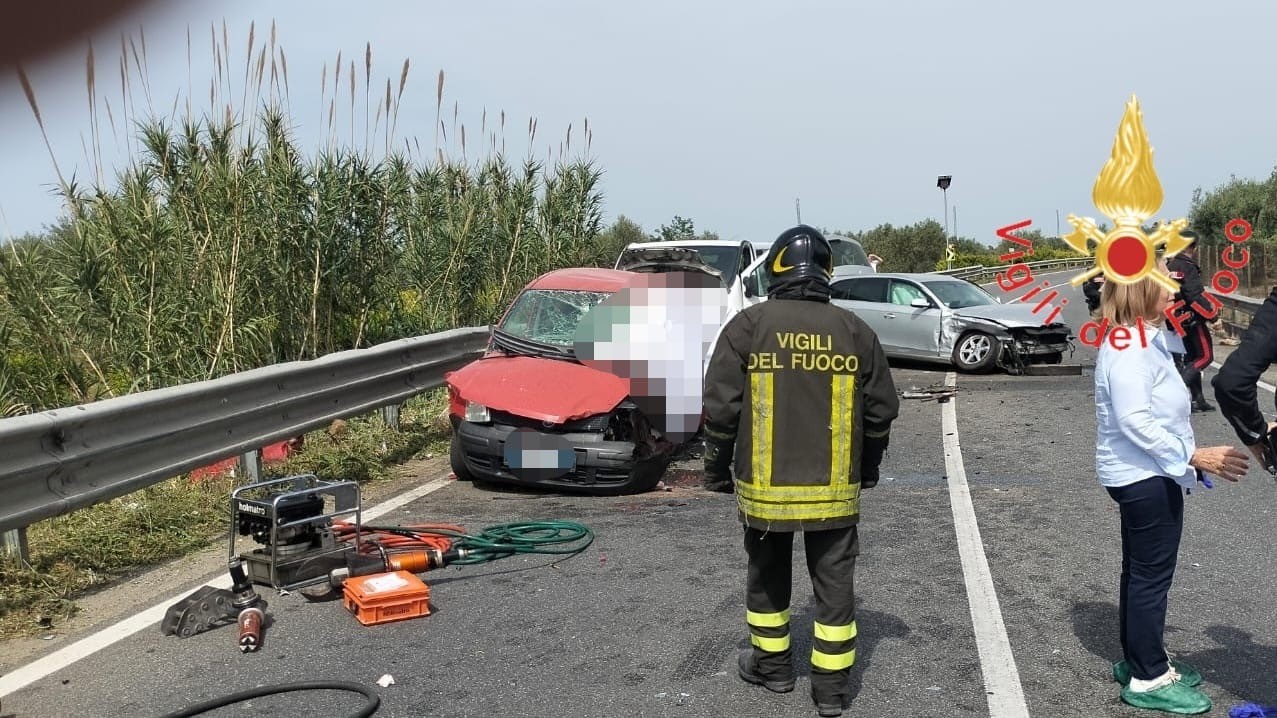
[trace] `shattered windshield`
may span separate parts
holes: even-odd
[[[515,338],[571,352],[577,326],[589,310],[610,296],[609,292],[570,290],[527,290],[518,297],[500,327],[500,331]]]
[[[992,305],[997,303],[992,296],[978,287],[966,282],[947,280],[949,281],[929,281],[923,282],[948,308],[957,309],[976,306]]]

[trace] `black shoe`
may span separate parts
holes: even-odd
[[[739,674],[742,679],[749,683],[762,686],[772,692],[781,693],[791,692],[795,686],[795,681],[792,676],[786,679],[778,680],[768,680],[757,672],[757,664],[751,651],[739,653],[738,662]]]
[[[835,718],[842,715],[844,710],[850,705],[844,700],[835,698],[831,701],[830,699],[821,699],[813,695],[813,699],[816,706],[818,715],[824,718]]]
[[[1204,398],[1199,398],[1201,399],[1194,400],[1192,404],[1192,411],[1197,412],[1208,412],[1215,411],[1215,407],[1207,402]]]

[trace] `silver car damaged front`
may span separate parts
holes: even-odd
[[[990,334],[1001,345],[996,365],[1012,374],[1022,374],[1025,366],[1033,357],[1073,351],[1072,335],[1067,325],[1057,322],[1044,326],[1040,317],[1027,304],[1011,303],[966,307],[948,312],[942,324],[941,347],[952,353],[955,343],[966,331],[977,330]]]

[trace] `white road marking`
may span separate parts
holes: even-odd
[[[1257,381],[1257,386],[1273,393],[1277,394],[1277,386],[1261,381]],[[1218,362],[1212,362],[1210,366],[1217,371],[1222,370],[1222,365]]]
[[[200,587],[196,586],[128,618],[122,620],[68,646],[0,677],[0,697],[8,695],[161,621],[170,606],[189,595]],[[361,524],[373,520],[452,483],[452,479],[443,478],[433,480],[414,489],[400,494],[361,513]],[[225,589],[231,587],[229,574],[224,572],[206,584]]]
[[[1024,694],[981,538],[967,482],[959,441],[955,406],[957,399],[953,397],[942,405],[942,433],[947,480],[963,573],[991,718],[1016,718],[1029,716]],[[956,373],[951,371],[945,377],[945,386],[956,387]]]

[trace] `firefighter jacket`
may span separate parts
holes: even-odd
[[[1174,297],[1177,301],[1182,300],[1183,304],[1176,308],[1176,313],[1188,317],[1183,326],[1191,326],[1202,321],[1208,321],[1216,316],[1218,309],[1214,308],[1210,300],[1205,297],[1205,290],[1201,280],[1201,270],[1196,260],[1181,253],[1173,256],[1167,260],[1167,268],[1172,279],[1179,283],[1181,289]]]
[[[734,446],[735,490],[742,520],[755,529],[785,531],[828,530],[858,523],[862,451],[866,434],[880,438],[884,445],[900,405],[885,355],[874,332],[854,313],[825,302],[775,298],[751,306],[734,316],[722,330],[706,371],[705,388],[706,433]],[[879,449],[873,469],[882,455]]]
[[[1267,434],[1268,423],[1258,405],[1257,385],[1264,371],[1277,361],[1277,288],[1275,288],[1259,308],[1236,348],[1223,363],[1219,372],[1212,382],[1221,413],[1231,423],[1238,438],[1247,445],[1259,443]]]

